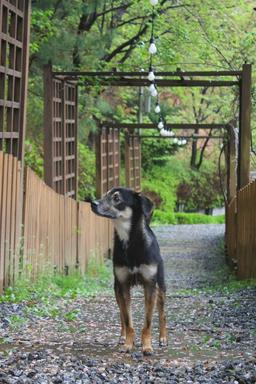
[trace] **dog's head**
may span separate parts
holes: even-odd
[[[112,219],[131,219],[134,214],[138,217],[143,214],[148,224],[150,221],[153,210],[153,203],[147,197],[140,193],[135,192],[131,189],[118,187],[120,188],[112,188],[102,199],[91,202],[91,208],[94,213],[98,215]]]

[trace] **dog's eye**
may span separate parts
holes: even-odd
[[[119,202],[120,200],[119,194],[114,194],[113,197],[113,201],[115,202]]]

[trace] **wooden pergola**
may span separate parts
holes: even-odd
[[[183,130],[208,129],[221,130],[225,129],[228,133],[229,142],[228,147],[227,162],[228,166],[228,198],[231,199],[235,194],[237,190],[248,184],[249,180],[250,164],[250,154],[251,132],[250,124],[251,114],[251,64],[244,64],[241,71],[190,71],[158,72],[155,73],[156,78],[154,82],[159,87],[200,87],[204,86],[213,87],[238,87],[239,91],[239,134],[238,161],[237,172],[235,167],[236,159],[234,136],[232,128],[228,122],[220,124],[190,124],[186,123],[182,124],[169,123],[165,124],[167,129]],[[45,70],[45,102],[48,107],[46,108],[45,119],[46,139],[45,146],[46,154],[53,143],[53,135],[49,134],[52,130],[55,121],[51,114],[49,114],[49,100],[51,105],[54,101],[49,93],[54,82],[59,81],[63,83],[63,90],[67,84],[78,86],[92,86],[96,84],[104,86],[137,87],[149,86],[151,83],[147,78],[147,74],[143,72],[120,72],[115,70],[106,72],[68,71],[52,71],[51,67],[47,66]],[[123,129],[128,131],[131,137],[137,137],[136,130],[151,129],[155,129],[155,124],[135,124],[119,122],[105,122],[101,125],[106,129],[117,132]],[[160,139],[167,139],[170,137],[165,137],[141,134],[139,139],[153,138]],[[54,162],[54,157],[46,155],[48,158],[48,164],[46,168],[46,178],[49,171],[49,163]],[[218,139],[223,137],[223,133],[211,136],[211,139]],[[196,139],[207,138],[208,136],[201,135],[194,137]],[[188,135],[179,137],[189,138],[193,137]],[[101,157],[107,154],[100,152]],[[102,178],[102,172],[97,175]],[[97,165],[102,166],[101,161]],[[63,118],[65,125],[65,115]],[[109,182],[104,184],[109,186]],[[101,143],[98,147],[102,148]]]

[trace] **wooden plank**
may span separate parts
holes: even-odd
[[[24,154],[24,144],[25,136],[26,118],[27,96],[28,81],[29,59],[29,52],[30,30],[30,22],[31,8],[31,4],[30,0],[24,0],[25,9],[24,10],[23,34],[22,65],[21,93],[20,106],[20,128],[19,133],[20,131],[19,150],[18,157],[21,162],[23,167],[24,158],[23,160]]]
[[[238,187],[239,189],[243,187],[249,183],[250,167],[250,155],[251,133],[251,64],[243,64],[242,76],[240,82],[240,114],[239,119],[240,123],[239,136],[238,171]]]
[[[5,245],[4,258],[5,259],[4,264],[4,272],[5,270],[4,279],[4,286],[7,287],[10,283],[10,244],[11,222],[11,200],[12,178],[12,169],[13,157],[10,155],[6,155],[7,161],[7,178],[6,199],[6,208],[5,229],[5,236],[4,241]]]
[[[3,291],[4,285],[4,264],[3,239],[3,233],[2,229],[4,226],[3,218],[4,216],[3,210],[4,202],[4,196],[3,198],[4,190],[3,192],[4,184],[4,155],[2,151],[0,151],[0,295]]]
[[[46,65],[44,68],[44,155],[45,153],[44,160],[44,179],[47,185],[53,188],[53,178],[54,176],[52,159],[53,157],[53,134],[52,130],[53,130],[52,124],[53,112],[53,90],[52,77],[51,73],[52,69],[51,65]]]

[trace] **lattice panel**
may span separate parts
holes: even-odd
[[[96,184],[97,196],[100,197],[106,193],[110,189],[115,186],[119,186],[120,174],[120,135],[118,129],[108,128],[103,127],[100,133],[97,138],[96,149]]]
[[[25,127],[25,108],[28,67],[29,10],[29,0],[0,0],[0,149],[21,159],[23,155],[23,142]]]
[[[125,146],[125,161],[126,179],[126,183],[127,187],[131,188],[137,191],[141,191],[141,145],[139,136],[134,136],[126,135]]]
[[[61,79],[52,78],[51,70],[48,66],[45,73],[45,163],[45,181],[50,186],[58,193],[75,198],[77,193],[77,109],[78,105],[77,94],[77,85]]]

